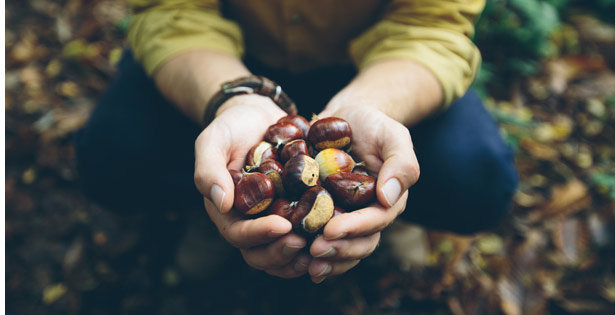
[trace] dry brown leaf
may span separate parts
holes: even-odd
[[[576,218],[565,218],[557,221],[552,232],[553,243],[558,250],[562,259],[561,263],[564,265],[577,265],[582,257],[588,249],[590,245],[590,233],[586,225],[580,220]]]
[[[533,139],[525,138],[521,140],[520,146],[524,149],[531,155],[540,160],[552,161],[556,160],[560,157],[559,152],[550,146],[536,142]]]
[[[532,223],[546,218],[555,216],[564,217],[573,213],[575,213],[587,207],[591,204],[592,198],[586,185],[578,179],[574,179],[565,184],[554,186],[551,191],[550,201],[543,207],[531,212],[527,220]]]

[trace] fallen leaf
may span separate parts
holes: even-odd
[[[556,216],[563,217],[584,209],[591,204],[592,198],[586,185],[578,179],[574,179],[565,184],[554,186],[551,191],[550,201],[544,206],[531,212],[528,217],[528,222],[536,222],[546,218]]]
[[[51,285],[44,288],[43,293],[43,298],[42,296],[43,303],[47,304],[48,305],[53,303],[64,295],[67,291],[67,289],[65,285],[61,283]]]

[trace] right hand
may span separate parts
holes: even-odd
[[[247,264],[256,269],[263,270],[271,275],[287,278],[298,277],[306,273],[311,260],[308,254],[298,252],[308,244],[304,238],[291,232],[292,226],[289,221],[277,215],[273,215],[251,219],[231,210],[234,200],[234,184],[227,169],[239,170],[244,166],[247,153],[251,148],[262,140],[267,128],[286,114],[268,98],[260,95],[243,95],[233,97],[218,110],[216,117],[210,125],[201,132],[195,143],[195,184],[204,197],[206,211],[225,239],[233,246],[239,248]]]

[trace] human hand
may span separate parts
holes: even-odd
[[[306,254],[298,254],[301,249],[306,246],[306,241],[303,237],[291,232],[292,227],[289,221],[281,217],[273,215],[252,219],[247,218],[236,211],[231,211],[234,200],[234,184],[227,169],[239,170],[244,166],[247,153],[251,148],[262,140],[267,128],[286,114],[268,98],[258,95],[244,95],[233,97],[218,110],[216,118],[198,137],[195,143],[195,184],[204,197],[206,211],[225,239],[233,246],[239,248],[245,261],[252,267],[283,278],[297,277],[306,273],[311,258]]]
[[[310,253],[314,257],[309,266],[309,273],[313,282],[320,283],[328,276],[344,273],[358,264],[360,260],[370,255],[378,245],[381,231],[394,221],[396,217],[404,211],[408,194],[406,190],[418,180],[419,168],[408,129],[378,110],[368,106],[342,106],[332,110],[325,109],[318,117],[322,118],[332,116],[343,118],[350,123],[353,133],[352,151],[361,160],[365,161],[369,171],[378,175],[377,184],[377,201],[365,208],[337,216],[331,219],[324,228],[323,234],[315,239],[310,248]]]

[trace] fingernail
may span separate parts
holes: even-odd
[[[315,256],[313,257],[317,258],[330,257],[334,256],[337,252],[334,248],[329,248],[329,249],[322,253]]]
[[[312,278],[313,282],[317,284],[319,284],[323,282],[326,278],[327,277],[321,277],[319,278],[316,277]]]
[[[313,277],[322,277],[328,275],[332,270],[332,266],[329,264],[327,264],[325,268],[318,274]]]
[[[218,185],[217,184],[213,184],[211,189],[210,191],[211,199],[214,204],[218,209],[221,213],[222,202],[223,203],[226,194],[222,188]]]
[[[303,248],[305,246],[301,246],[285,244],[282,250],[282,254],[285,256],[290,256],[296,254],[299,250]]]
[[[397,202],[400,197],[402,188],[400,182],[395,178],[391,178],[384,184],[381,190],[388,204],[388,208],[392,206]]]
[[[294,269],[298,272],[306,272],[304,271],[308,270],[308,264],[306,264],[300,261],[297,261],[295,265],[294,264]]]
[[[268,236],[273,238],[278,237],[279,237],[288,233],[288,231],[279,231],[271,230],[270,232],[269,230]]]
[[[341,233],[331,238],[324,236],[325,240],[327,240],[327,241],[340,239],[346,236],[347,234],[348,233],[344,232],[342,233]]]

